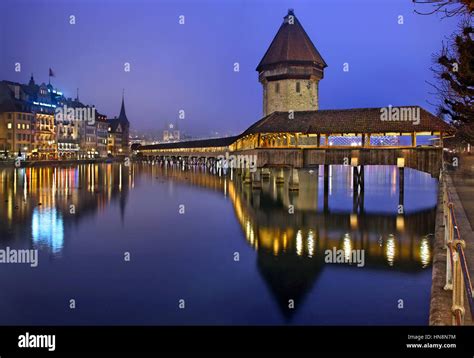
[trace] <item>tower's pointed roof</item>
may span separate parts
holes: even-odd
[[[266,66],[286,63],[291,64],[312,64],[322,68],[328,67],[326,63],[303,28],[301,24],[294,14],[294,10],[290,9],[272,42],[256,69],[259,73]]]
[[[124,94],[123,92],[122,99],[121,108],[120,113],[118,118],[120,123],[128,123],[128,119],[126,115],[124,100]]]

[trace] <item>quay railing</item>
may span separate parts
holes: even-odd
[[[464,301],[466,296],[467,297],[470,314],[472,320],[474,323],[474,314],[473,287],[464,250],[466,244],[461,236],[455,212],[455,207],[448,190],[446,181],[443,177],[443,206],[445,234],[445,245],[447,252],[446,283],[444,290],[452,290],[452,304],[451,309],[453,317],[453,325],[463,325],[466,312],[466,307]]]

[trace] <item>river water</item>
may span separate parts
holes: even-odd
[[[273,174],[258,191],[243,183],[237,172],[222,177],[202,168],[163,168],[156,165],[133,163],[130,167],[117,163],[48,168],[0,169],[0,250],[23,249],[38,250],[38,264],[36,268],[26,263],[0,263],[0,324],[36,325],[71,324],[138,324],[142,325],[207,324],[398,325],[424,325],[428,323],[432,250],[438,183],[427,174],[406,168],[404,198],[399,198],[398,169],[392,166],[365,167],[365,189],[355,201],[350,167],[331,166],[325,190],[323,168],[299,171],[299,191],[288,191],[288,172],[284,184],[277,184]],[[328,251],[348,259],[356,252],[363,254],[364,262],[327,262]]]

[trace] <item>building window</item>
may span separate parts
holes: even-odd
[[[300,82],[296,82],[296,92],[299,93],[300,91]]]
[[[17,125],[17,129],[21,129],[21,125],[19,122]]]
[[[10,121],[7,125],[8,130],[9,129],[12,129],[12,124]]]
[[[8,119],[12,119],[12,113],[8,113]]]
[[[280,89],[280,83],[277,82],[275,85],[275,92],[278,93],[279,93]]]

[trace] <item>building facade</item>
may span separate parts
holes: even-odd
[[[96,132],[97,142],[96,149],[97,147],[98,156],[103,158],[108,156],[108,133],[109,123],[106,116],[96,111]]]
[[[163,131],[163,140],[164,142],[168,142],[179,141],[181,138],[180,134],[180,130],[173,124],[169,124],[168,128]]]
[[[17,158],[37,160],[69,159],[85,159],[104,158],[109,155],[116,156],[124,156],[129,154],[129,132],[130,125],[125,112],[124,98],[122,98],[122,105],[119,116],[110,120],[104,115],[99,113],[94,106],[85,105],[77,99],[67,98],[50,84],[36,84],[32,75],[27,85],[10,81],[0,81],[0,159],[13,159]]]
[[[125,156],[129,155],[130,147],[129,143],[130,141],[129,137],[130,125],[126,114],[124,101],[124,97],[122,97],[122,101],[121,108],[119,116],[109,120],[108,137],[108,156]]]

